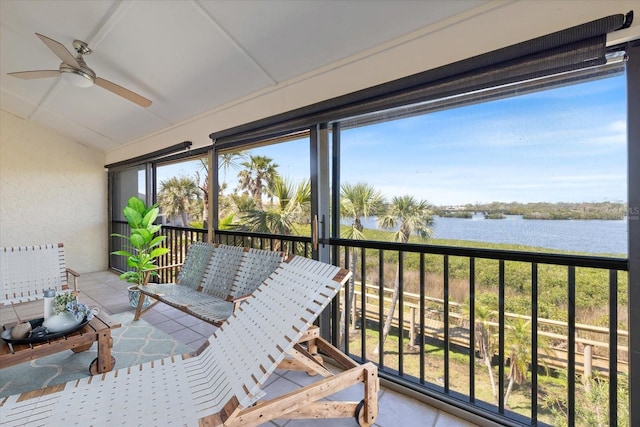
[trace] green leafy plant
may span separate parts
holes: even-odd
[[[56,314],[61,314],[65,312],[69,312],[79,321],[85,318],[90,321],[95,315],[95,311],[86,305],[77,301],[77,295],[73,292],[63,292],[56,294],[54,302]]]
[[[154,224],[159,212],[157,205],[147,207],[143,201],[137,197],[131,197],[123,210],[123,214],[129,224],[130,230],[130,236],[115,233],[111,235],[128,240],[129,244],[129,250],[120,250],[112,252],[112,254],[127,257],[127,266],[132,269],[120,275],[120,279],[142,286],[148,273],[152,276],[158,275],[155,271],[157,258],[168,253],[169,249],[160,246],[167,236],[156,236],[162,226]]]
[[[56,294],[54,301],[55,311],[57,315],[67,310],[67,304],[77,301],[76,295],[72,292],[64,292]]]

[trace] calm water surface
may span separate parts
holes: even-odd
[[[483,242],[515,244],[548,248],[562,250],[584,252],[596,254],[604,254],[627,255],[627,247],[628,225],[626,220],[526,220],[519,216],[509,216],[505,219],[497,220],[487,220],[480,215],[476,215],[471,219],[434,217],[433,237],[440,239],[454,239]],[[362,224],[367,228],[376,228],[375,218],[370,218]]]

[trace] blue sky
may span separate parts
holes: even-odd
[[[574,202],[627,201],[625,75],[594,81],[398,120],[346,130],[342,132],[341,177],[343,182],[369,182],[389,198],[395,195],[411,194],[437,205],[448,205],[497,201],[540,202]],[[297,180],[308,177],[308,140],[301,140],[252,150],[252,153],[269,156],[278,164],[281,175]],[[193,168],[184,165],[167,168],[166,174],[191,174]],[[230,170],[226,178],[232,188],[235,172]]]

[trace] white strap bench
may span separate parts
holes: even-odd
[[[0,247],[0,283],[2,287],[2,294],[0,298],[0,305],[7,305],[42,299],[44,291],[49,289],[78,291],[78,280],[79,274],[66,266],[64,248],[63,243],[16,247]]]
[[[282,263],[210,338],[198,354],[167,358],[135,367],[121,369],[104,374],[20,395],[9,396],[0,402],[3,424],[8,426],[45,424],[49,426],[86,425],[112,426],[167,425],[194,426],[254,426],[276,419],[323,418],[340,418],[355,417],[361,426],[371,426],[377,418],[379,384],[376,365],[369,363],[358,365],[330,344],[320,339],[320,347],[333,357],[345,370],[336,374],[321,366],[298,344],[317,317],[332,300],[351,274],[346,270],[309,260],[300,263],[295,256],[289,263]],[[314,383],[266,401],[263,385],[277,368],[291,369],[297,362],[300,366],[318,364],[318,371],[325,377]],[[343,401],[332,395],[360,383],[363,398],[358,401]],[[286,363],[292,357],[294,362]]]
[[[250,248],[196,242],[190,246],[175,283],[164,283],[160,284],[148,283],[140,287],[141,301],[145,296],[153,298],[158,302],[163,302],[214,325],[219,325],[230,316],[240,303],[250,295],[278,266],[284,259],[284,253]],[[134,319],[137,320],[156,303],[143,309],[143,304],[139,303]]]

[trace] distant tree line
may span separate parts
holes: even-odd
[[[507,215],[522,215],[524,219],[563,220],[623,220],[627,214],[627,204],[622,202],[606,202],[584,202],[578,203],[560,202],[556,203],[544,202],[527,203],[513,202],[499,202],[468,204],[454,208],[441,206],[435,209],[435,214],[444,217],[471,218],[473,213],[483,213],[487,219],[500,219]]]

